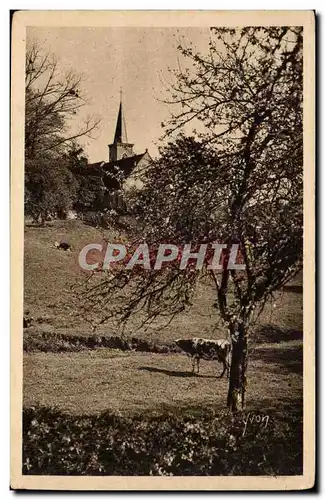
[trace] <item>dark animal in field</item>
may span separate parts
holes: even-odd
[[[226,371],[227,378],[229,377],[230,365],[229,361],[231,349],[231,344],[228,340],[224,339],[213,340],[200,338],[194,338],[192,339],[179,339],[175,341],[176,345],[192,358],[192,372],[195,373],[195,365],[197,365],[197,373],[199,373],[199,365],[201,359],[208,360],[216,360],[223,364],[223,371],[220,377],[221,379]]]
[[[62,242],[58,243],[57,240],[54,244],[54,247],[58,249],[61,249],[65,251],[71,251],[72,248],[71,245],[66,242]]]
[[[27,311],[23,318],[23,328],[27,328],[31,326],[33,322],[34,318],[31,316],[30,315]]]

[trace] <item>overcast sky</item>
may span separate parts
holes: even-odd
[[[141,153],[147,148],[154,157],[157,152],[156,144],[163,132],[160,124],[168,118],[171,108],[158,101],[166,95],[166,88],[169,77],[168,67],[176,68],[178,55],[177,46],[182,37],[193,42],[200,51],[206,51],[210,31],[206,28],[81,28],[77,27],[69,28],[31,28],[27,32],[27,40],[36,39],[44,50],[54,53],[59,60],[63,71],[71,70],[83,74],[83,89],[90,103],[81,113],[78,120],[89,114],[100,115],[102,121],[93,141],[87,139],[82,143],[91,163],[108,159],[108,145],[113,140],[120,96],[120,88],[123,87],[123,102],[129,143],[134,143],[135,153]]]

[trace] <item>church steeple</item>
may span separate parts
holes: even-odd
[[[127,157],[133,156],[133,144],[128,143],[125,120],[124,115],[122,101],[122,91],[120,91],[120,103],[115,132],[114,141],[113,143],[109,145],[109,161],[116,161],[121,159]]]

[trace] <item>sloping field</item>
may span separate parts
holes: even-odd
[[[202,362],[199,376],[191,374],[191,361],[184,355],[123,352],[118,350],[99,349],[77,353],[38,353],[24,355],[24,402],[26,406],[41,404],[47,406],[54,406],[78,415],[92,414],[107,410],[119,413],[131,413],[139,411],[160,411],[167,408],[206,407],[212,406],[218,408],[224,407],[226,399],[228,382],[226,378],[216,378],[221,372],[221,366],[214,362]],[[265,345],[254,351],[249,368],[249,382],[247,398],[248,410],[253,409],[265,412],[274,410],[300,406],[302,395],[302,350],[297,342],[290,342],[284,346]]]
[[[190,375],[191,363],[186,356],[178,354],[156,354],[100,348],[71,353],[32,352],[24,355],[24,404],[28,406],[36,404],[54,405],[78,414],[98,412],[108,409],[120,412],[155,410],[167,407],[224,406],[227,392],[227,380],[214,378],[222,367],[203,361],[199,377]],[[91,333],[89,325],[76,318],[70,286],[85,278],[77,263],[78,254],[82,247],[90,242],[101,242],[104,236],[114,242],[126,236],[113,230],[103,231],[77,221],[57,222],[44,228],[25,227],[25,310],[29,310],[34,319],[33,327],[28,329],[28,338],[41,332],[87,335]],[[258,325],[260,336],[252,357],[248,375],[249,381],[247,400],[249,406],[258,405],[259,409],[302,404],[302,294],[295,291],[279,292],[265,309]],[[138,337],[143,336],[154,342],[171,343],[177,338],[200,336],[210,338],[222,338],[226,336],[213,306],[214,290],[207,281],[199,284],[193,307],[178,317],[166,328],[156,327],[145,332],[136,330],[134,322],[130,324],[129,334]],[[66,240],[73,246],[73,252],[69,253],[55,249],[52,244],[56,241]],[[102,327],[98,332],[108,336],[118,334],[116,325],[112,323]]]
[[[93,332],[90,326],[79,317],[71,288],[86,277],[78,266],[78,255],[83,246],[91,242],[120,241],[126,235],[113,230],[102,231],[78,221],[55,221],[50,227],[25,227],[25,269],[24,308],[33,318],[32,326],[24,331],[24,347],[23,428],[24,432],[23,469],[25,474],[148,474],[201,475],[258,474],[302,474],[302,399],[303,395],[302,360],[302,307],[301,278],[279,293],[268,303],[255,328],[258,334],[250,345],[246,412],[235,422],[226,410],[228,379],[219,377],[222,367],[215,362],[201,361],[200,375],[191,375],[191,362],[187,356],[173,352],[174,338],[200,336],[208,338],[223,338],[227,335],[213,306],[215,293],[211,284],[203,281],[199,283],[193,306],[175,319],[165,328],[159,323],[146,331],[137,328],[137,322],[133,319],[122,341],[116,324],[112,322]],[[251,414],[269,416],[269,425],[265,429],[251,419],[246,434],[246,424]],[[71,253],[58,250],[52,244],[63,239],[73,246]],[[151,349],[134,350],[134,338]],[[118,343],[108,344],[114,337]],[[157,345],[166,349],[153,350]]]
[[[86,278],[78,265],[78,254],[85,245],[92,242],[102,242],[104,237],[111,241],[127,240],[125,234],[116,230],[100,230],[76,220],[72,221],[56,221],[44,228],[31,226],[25,228],[25,248],[24,271],[25,276],[24,295],[24,310],[29,312],[34,318],[32,331],[45,331],[87,335],[91,334],[90,326],[75,315],[76,309],[70,288]],[[208,338],[222,338],[226,335],[213,305],[215,297],[215,290],[209,281],[199,282],[193,306],[189,310],[178,316],[164,330],[159,322],[145,331],[137,330],[136,321],[131,321],[128,329],[129,335],[144,336],[153,341],[161,340],[171,343],[175,338],[200,336]],[[259,319],[259,326],[272,325],[277,330],[282,331],[282,340],[286,341],[297,337],[297,332],[302,332],[302,293],[296,293],[300,290],[301,276],[295,280],[294,287],[276,294]],[[100,334],[114,335],[118,333],[117,325],[111,322],[97,330]],[[71,253],[53,248],[54,241],[68,241],[73,249]]]

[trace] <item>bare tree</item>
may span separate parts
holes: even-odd
[[[302,261],[302,195],[303,183],[302,98],[302,29],[298,27],[248,27],[243,29],[213,28],[207,54],[199,54],[190,46],[178,47],[189,64],[175,73],[170,103],[175,105],[177,110],[166,127],[168,136],[193,120],[201,122],[202,132],[191,137],[179,136],[162,148],[160,158],[151,164],[146,172],[145,187],[134,202],[142,225],[141,238],[149,244],[150,260],[154,261],[158,243],[192,244],[193,251],[202,243],[227,243],[227,248],[223,251],[221,272],[209,269],[210,255],[206,257],[202,270],[197,271],[192,265],[181,271],[177,261],[170,262],[159,271],[138,266],[129,271],[122,266],[113,267],[105,278],[93,284],[89,279],[83,296],[85,313],[99,316],[101,323],[113,316],[125,321],[136,312],[145,311],[145,323],[163,315],[170,318],[191,305],[197,281],[202,275],[210,277],[216,291],[215,306],[229,331],[232,339],[232,360],[227,405],[234,411],[244,406],[247,381],[248,344],[253,324],[271,295],[299,272]],[[244,270],[228,269],[230,246],[233,242],[239,245]]]
[[[78,147],[77,140],[85,136],[91,137],[91,133],[96,129],[99,123],[99,118],[89,117],[78,126],[74,120],[79,110],[87,104],[81,89],[82,77],[70,72],[63,74],[58,62],[53,54],[44,54],[37,43],[34,42],[27,46],[26,55],[25,88],[25,171],[26,175],[25,184],[26,188],[25,205],[27,210],[36,220],[40,216],[43,223],[48,213],[68,208],[75,201],[78,184],[69,168],[69,160],[71,153]]]
[[[71,71],[66,74],[62,75],[58,62],[52,54],[44,54],[35,42],[26,49],[25,108],[25,140],[26,154],[29,158],[42,151],[57,150],[83,136],[91,136],[91,132],[97,129],[100,119],[88,117],[76,131],[70,131],[69,120],[75,116],[81,108],[87,104],[82,94],[81,87],[82,77],[75,74]]]

